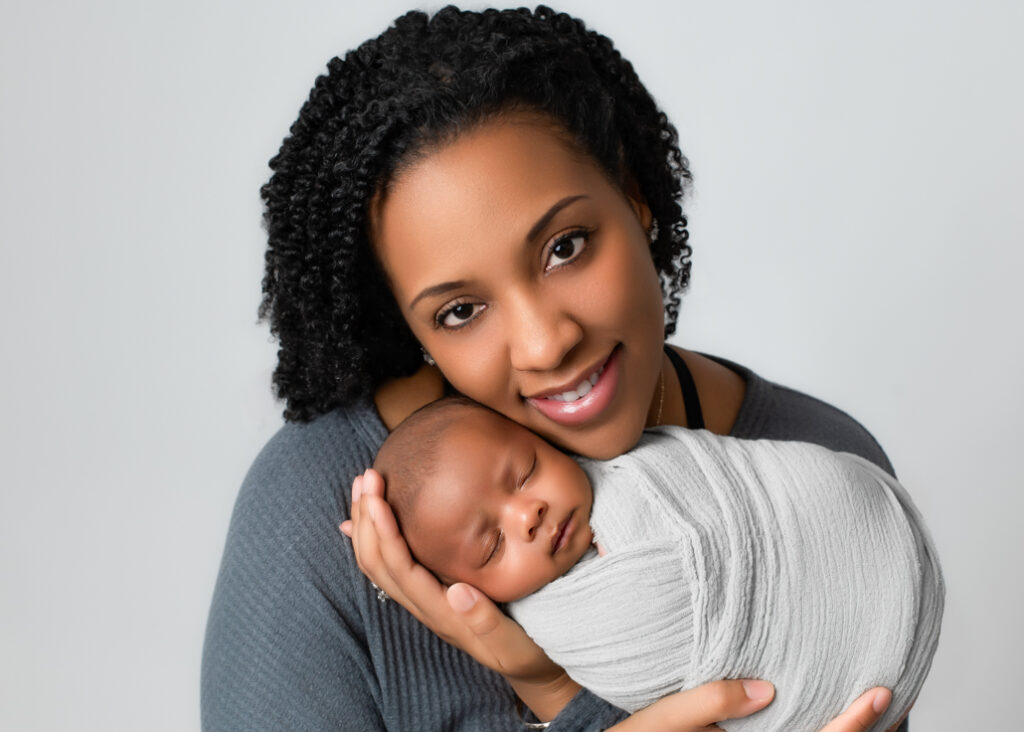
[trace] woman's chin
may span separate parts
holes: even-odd
[[[592,459],[605,460],[614,458],[634,448],[642,434],[644,423],[642,419],[629,420],[621,418],[593,428],[570,431],[558,429],[548,431],[537,429],[544,437],[564,450]]]

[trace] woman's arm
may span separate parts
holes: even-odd
[[[350,549],[330,531],[340,512],[333,472],[315,447],[349,435],[344,420],[337,419],[315,425],[285,427],[265,448],[246,477],[234,509],[208,619],[203,655],[201,692],[202,726],[205,732],[282,729],[333,730],[341,728],[384,729],[365,621],[369,602]],[[351,455],[353,464],[368,457]],[[347,470],[342,459],[338,471]]]

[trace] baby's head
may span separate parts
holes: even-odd
[[[589,524],[592,494],[588,479],[576,462],[524,427],[470,400],[458,397],[441,399],[413,413],[386,438],[373,465],[386,481],[387,498],[414,557],[447,584],[466,581],[500,603],[517,599],[536,590],[568,571],[590,547],[593,539]]]

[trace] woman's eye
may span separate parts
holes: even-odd
[[[451,329],[457,329],[465,325],[471,321],[484,309],[484,305],[477,303],[456,303],[440,312],[436,319],[439,326]]]
[[[587,244],[589,233],[584,231],[574,231],[557,239],[550,249],[546,269],[556,268],[573,260],[583,251]]]

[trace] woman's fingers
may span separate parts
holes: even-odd
[[[383,479],[376,471],[368,470],[353,481],[351,519],[341,524],[339,529],[351,538],[358,566],[365,575],[440,637],[471,655],[485,665],[509,676],[533,681],[564,676],[564,672],[549,659],[520,626],[503,614],[491,600],[469,585],[456,585],[448,592],[435,576],[416,561],[399,529],[390,505],[384,500],[385,488]]]
[[[382,587],[391,595],[390,589],[383,586],[381,574],[382,562],[380,554],[379,542],[376,529],[372,520],[371,509],[373,502],[381,500],[365,494],[354,507],[351,528],[352,532],[351,537],[357,564],[362,572],[373,582]]]
[[[352,484],[350,518],[339,526],[342,532],[352,539],[358,566],[373,579],[372,573],[366,571],[368,566],[376,566],[376,542],[372,525],[364,508],[366,502],[362,499],[366,496],[384,497],[384,484],[380,474],[370,468],[362,474],[355,477]]]
[[[435,577],[413,559],[406,543],[399,531],[391,508],[384,499],[385,489],[383,478],[375,470],[369,469],[353,480],[351,518],[338,526],[351,539],[358,567],[369,579],[441,636],[452,631],[450,619],[447,627],[440,627],[425,616],[424,606],[435,608],[443,606],[448,615],[453,615],[444,599],[443,589]]]
[[[364,479],[364,491],[361,501],[375,530],[376,547],[380,557],[380,571],[372,575],[376,582],[404,606],[418,619],[447,641],[467,652],[482,663],[503,674],[536,682],[562,675],[561,669],[548,659],[521,627],[501,612],[491,600],[471,586],[460,583],[446,590],[436,578],[413,558],[399,530],[389,505],[372,490],[367,491],[368,484]]]
[[[476,655],[486,655],[494,660],[490,666],[501,673],[537,683],[561,676],[564,671],[551,661],[521,627],[507,616],[487,597],[477,589],[465,583],[457,583],[446,590],[446,598],[448,605],[458,616],[480,649]]]
[[[381,475],[371,467],[365,471],[359,482],[359,497],[373,495],[383,499],[385,495],[385,484]]]
[[[407,544],[399,530],[391,508],[383,499],[371,494],[364,494],[362,501],[365,505],[380,564],[370,576],[387,592],[397,599],[421,621],[425,622],[438,632],[450,632],[449,628],[435,628],[426,618],[444,605],[444,591],[439,581],[412,557]]]
[[[760,680],[739,680],[737,681],[718,681],[703,685],[687,692],[693,695],[693,710],[697,716],[694,721],[702,726],[710,726],[719,721],[747,716],[767,705],[774,697],[774,686],[768,682]]]
[[[774,696],[774,688],[769,682],[757,680],[731,680],[712,682],[693,689],[672,694],[640,710],[610,729],[616,732],[629,732],[654,729],[681,732],[699,732],[709,729],[719,729],[714,726],[716,722],[748,716],[768,705]]]
[[[864,693],[848,707],[846,711],[826,726],[821,732],[864,732],[878,720],[891,701],[892,696],[890,691],[883,687],[877,687]]]

